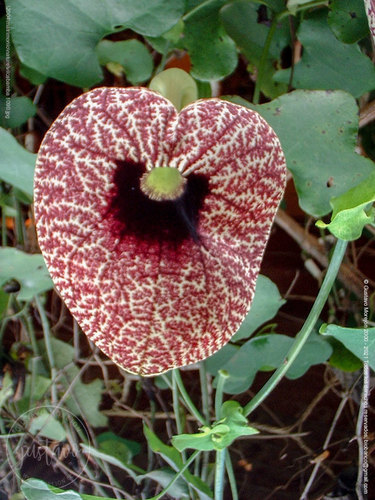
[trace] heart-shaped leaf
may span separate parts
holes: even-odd
[[[349,241],[357,239],[361,236],[363,228],[367,224],[374,224],[375,212],[373,205],[375,201],[375,170],[370,176],[358,185],[338,197],[334,197],[330,202],[333,210],[330,224],[327,224],[320,220],[315,224],[319,227],[328,229],[338,238]]]
[[[103,40],[96,46],[96,51],[100,64],[107,65],[107,67],[112,63],[117,63],[120,67],[120,72],[124,71],[129,82],[136,84],[148,80],[152,74],[153,66],[152,56],[147,49],[144,44],[137,40],[128,40],[116,42],[113,42],[109,40]]]
[[[22,147],[11,134],[0,127],[0,154],[1,158],[0,167],[0,179],[16,188],[21,190],[32,198],[33,192],[33,180],[35,161],[36,156]]]
[[[342,343],[342,344],[356,356],[363,361],[366,361],[371,368],[375,371],[375,328],[347,328],[332,324],[329,325],[325,324],[320,328],[320,333],[327,336],[331,336]],[[368,299],[368,285],[366,285],[364,297]],[[368,306],[365,307],[365,312],[367,307],[367,315],[368,313]]]
[[[330,3],[330,12],[328,16],[328,23],[333,32],[338,39],[345,43],[354,43],[368,35],[368,24],[366,16],[364,1],[360,0],[333,0]]]
[[[222,347],[238,329],[250,307],[261,261],[274,216],[284,190],[285,178],[285,162],[278,138],[266,122],[255,112],[234,104],[214,99],[198,101],[186,107],[178,114],[170,101],[145,88],[99,88],[80,96],[63,111],[46,135],[38,155],[35,179],[35,214],[40,245],[55,285],[85,333],[114,361],[129,372],[151,375],[202,360]],[[167,172],[178,173],[173,179],[181,182],[181,195],[161,201],[151,198],[150,190],[156,189],[148,173]]]
[[[320,10],[301,24],[298,33],[298,38],[302,44],[304,49],[301,60],[296,64],[293,70],[293,87],[304,89],[343,89],[357,98],[375,88],[375,69],[371,60],[361,50],[357,44],[345,44],[336,39],[328,24],[325,11]],[[288,83],[290,79],[291,68],[278,71],[274,76],[275,82]]]
[[[186,48],[188,49],[192,64],[191,74],[199,80],[206,81],[221,79],[233,72],[236,67],[238,58],[235,42],[228,35],[221,21],[219,13],[220,8],[224,5],[225,0],[215,0],[210,2],[206,2],[198,9],[189,15],[186,19],[183,42]]]
[[[30,301],[36,294],[44,292],[53,288],[52,282],[44,263],[42,256],[38,254],[31,255],[12,247],[2,247],[0,250],[0,259],[1,263],[0,272],[0,286],[2,286],[10,280],[14,279],[19,282],[19,292],[17,298],[21,301]]]
[[[38,72],[80,87],[90,87],[101,80],[103,76],[95,50],[97,43],[106,35],[125,29],[130,29],[144,35],[159,36],[176,24],[183,12],[184,4],[183,0],[150,0],[139,2],[131,0],[66,0],[59,2],[52,2],[48,0],[7,0],[6,3],[11,13],[10,19],[12,38],[21,62]],[[35,36],[35,26],[38,26],[38,36]]]

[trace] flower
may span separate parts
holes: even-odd
[[[250,307],[261,262],[273,220],[285,186],[285,161],[278,138],[270,127],[257,113],[235,104],[217,99],[200,100],[187,106],[179,114],[167,99],[148,89],[136,88],[98,88],[80,96],[64,109],[45,136],[38,155],[35,177],[35,215],[40,246],[55,286],[82,329],[99,348],[124,370],[141,375],[153,375],[202,360],[220,349],[238,329]],[[161,197],[152,199],[147,191],[155,192],[165,182],[171,184]]]
[[[370,30],[373,41],[375,44],[375,0],[364,0],[364,3],[367,16]]]

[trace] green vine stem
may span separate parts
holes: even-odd
[[[232,463],[230,455],[228,449],[225,459],[225,465],[228,478],[231,489],[232,496],[232,500],[238,500],[238,495],[236,479],[234,472]]]
[[[172,388],[173,406],[175,417],[177,432],[177,434],[182,434],[183,430],[183,424],[181,419],[181,415],[179,401],[179,396],[177,384],[176,373],[178,369],[172,371]],[[184,465],[186,461],[186,455],[185,451],[181,451],[181,457]],[[190,484],[189,486],[190,495],[192,493]]]
[[[215,491],[214,500],[223,500],[224,486],[224,479],[226,448],[223,449],[216,452],[215,478]]]
[[[208,388],[208,384],[206,367],[204,361],[199,364],[199,371],[201,391],[202,403],[202,409],[203,415],[207,422],[210,423],[210,408]]]
[[[153,497],[148,499],[149,500],[158,500],[162,498],[168,491],[169,489],[187,469],[192,462],[198,457],[201,452],[201,451],[197,450],[192,454],[184,465],[178,472],[162,492],[161,492],[157,495]]]
[[[263,82],[265,68],[269,54],[271,44],[277,28],[278,23],[284,18],[305,10],[310,8],[322,6],[327,4],[327,0],[313,0],[313,1],[298,7],[293,12],[287,9],[275,15],[273,19],[264,44],[258,69],[258,74],[256,79],[253,98],[253,102],[255,105],[259,104],[259,101],[261,86]],[[261,2],[265,4],[267,3]]]
[[[270,28],[268,32],[266,40],[263,48],[258,70],[258,74],[256,79],[254,92],[253,99],[253,103],[257,105],[259,102],[260,92],[261,86],[263,82],[264,72],[269,52],[272,40],[274,36],[279,20],[279,16],[275,16],[273,20]]]
[[[217,387],[215,395],[215,415],[217,421],[221,418],[221,409],[223,401],[223,397],[224,389],[225,382],[229,376],[228,372],[225,370],[219,370],[218,375],[218,380]]]
[[[215,476],[215,500],[222,500],[223,498],[224,483],[225,471],[225,465],[226,449],[216,451]],[[224,388],[225,382],[229,375],[227,371],[223,370],[219,370],[218,375],[218,380],[217,387],[215,395],[215,415],[217,422],[221,417],[221,411],[223,400]]]
[[[336,244],[334,251],[323,282],[313,306],[301,330],[297,335],[293,344],[285,359],[285,361],[275,372],[263,387],[249,403],[244,408],[244,414],[247,416],[257,408],[268,396],[282,379],[298,355],[308,339],[311,332],[317,321],[326,302],[338,272],[347,247],[347,242],[339,239]]]
[[[183,433],[183,428],[180,416],[180,412],[179,401],[177,385],[176,376],[176,371],[178,370],[173,370],[172,373],[172,388],[173,406],[175,417],[177,432],[179,434]]]
[[[51,333],[49,324],[47,316],[43,305],[39,295],[35,295],[35,301],[40,317],[42,325],[43,332],[47,355],[50,367],[52,381],[51,390],[51,400],[53,404],[56,404],[57,400],[56,377],[57,373],[51,341]]]
[[[186,406],[189,410],[192,415],[203,425],[209,426],[211,424],[208,422],[206,422],[205,418],[201,415],[199,411],[194,404],[186,390],[181,377],[180,371],[177,369],[174,370],[174,375],[178,388]]]
[[[208,389],[208,380],[206,368],[205,363],[201,362],[199,365],[200,385],[201,389],[202,407],[202,412],[204,417],[209,424],[211,422],[210,407],[210,399]],[[202,459],[202,463],[201,472],[200,476],[203,481],[206,481],[208,473],[209,465],[209,452],[203,452]]]

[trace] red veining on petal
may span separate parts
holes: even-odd
[[[285,162],[278,139],[270,127],[257,113],[231,103],[213,99],[193,103],[178,114],[169,101],[144,88],[117,89],[102,88],[86,93],[71,103],[56,120],[44,139],[38,157],[35,179],[35,212],[40,246],[57,289],[86,334],[114,361],[128,371],[145,375],[155,374],[204,359],[222,347],[238,329],[250,307],[261,262],[273,219],[284,190],[285,178]],[[136,181],[141,172],[162,165],[178,168],[193,187],[185,201],[178,206],[171,202],[158,206],[146,205],[138,195]]]
[[[375,44],[375,0],[364,0],[364,2],[368,19],[370,31],[374,42]]]

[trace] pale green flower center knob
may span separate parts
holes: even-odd
[[[169,201],[178,199],[184,192],[187,180],[176,168],[170,167],[156,167],[149,171],[144,173],[140,180],[140,187],[143,193],[148,196],[151,200],[160,201]]]

